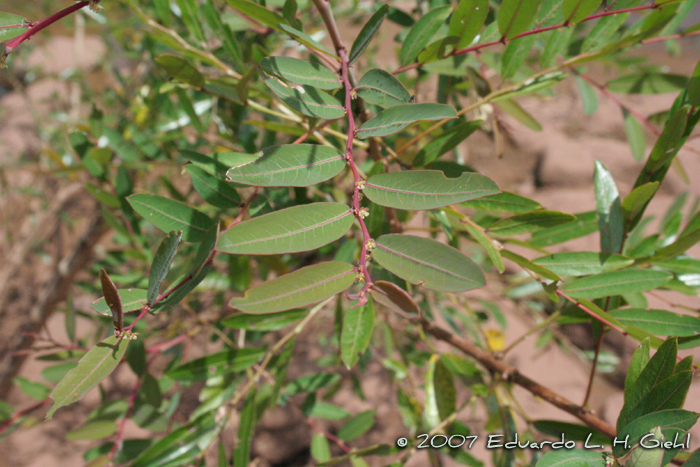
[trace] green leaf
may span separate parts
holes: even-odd
[[[370,291],[375,300],[379,303],[388,308],[411,317],[420,315],[420,310],[418,306],[408,293],[403,289],[394,283],[380,280],[374,282],[374,286]]]
[[[263,78],[268,87],[284,102],[292,108],[305,115],[317,118],[328,119],[337,119],[345,116],[345,110],[342,104],[334,97],[325,92],[310,86],[305,85],[297,86],[288,86],[279,81],[277,78],[270,78],[263,74]]]
[[[663,130],[656,142],[649,156],[644,168],[637,179],[635,184],[635,188],[647,182],[662,181],[669,167],[671,162],[682,146],[687,137],[685,134],[690,108],[684,105],[671,115],[666,122]]]
[[[496,193],[500,190],[495,183],[483,175],[465,172],[458,178],[447,178],[441,171],[427,170],[412,170],[408,171],[379,174],[370,177],[366,182],[363,194],[373,202],[382,206],[410,210],[424,210],[437,208]]]
[[[231,227],[222,234],[217,244],[217,251],[235,254],[250,254],[255,255],[292,253],[316,249],[338,239],[348,231],[353,223],[354,217],[347,205],[340,203],[312,203],[292,207],[254,218]]]
[[[579,76],[576,76],[576,81],[582,101],[583,105],[584,113],[587,115],[591,115],[595,113],[598,109],[598,101],[597,96],[594,90],[584,79]]]
[[[621,202],[621,207],[624,219],[625,230],[629,232],[637,225],[646,206],[659,188],[659,182],[650,182],[637,187]]]
[[[349,57],[349,64],[351,65],[358,59],[369,44],[381,25],[383,21],[389,13],[390,6],[385,4],[380,7],[370,18],[360,31],[352,45]]]
[[[415,284],[420,284],[430,289],[447,292],[457,292],[471,290],[485,285],[485,277],[480,268],[469,258],[458,250],[429,238],[423,238],[406,235],[391,234],[382,236],[377,239],[377,248],[373,250],[372,256],[380,265],[403,279]]]
[[[203,380],[220,374],[239,372],[248,368],[263,358],[266,350],[255,348],[244,348],[230,349],[229,349],[202,357],[188,362],[168,371],[166,374],[170,378],[183,381],[192,381]]]
[[[252,18],[280,32],[280,26],[286,23],[285,18],[275,12],[253,2],[246,0],[226,0],[230,6],[244,15]]]
[[[308,85],[327,90],[341,88],[342,84],[337,75],[328,69],[318,63],[314,63],[289,57],[270,56],[261,60],[260,67],[267,72],[280,77],[289,82],[304,85]]]
[[[697,108],[700,107],[700,62],[698,62],[690,79],[688,84],[687,91],[688,99],[693,106]]]
[[[32,381],[22,377],[13,377],[12,382],[23,394],[37,400],[42,400],[46,399],[51,391],[48,387],[41,383]]]
[[[491,225],[488,229],[490,233],[501,236],[510,236],[534,232],[543,229],[575,221],[577,219],[572,215],[556,211],[542,210],[536,210],[518,214],[502,219]]]
[[[600,234],[600,243],[602,253],[608,254],[619,253],[622,249],[622,244],[624,235],[623,218],[620,199],[616,184],[612,176],[602,163],[595,161],[594,182],[594,186]]]
[[[500,254],[505,258],[506,258],[527,269],[541,276],[554,281],[558,281],[562,280],[558,275],[546,268],[538,265],[519,255],[509,250],[503,249]]]
[[[424,104],[407,104],[394,106],[381,112],[376,116],[366,122],[357,130],[357,134],[360,139],[364,139],[375,136],[387,136],[398,132],[419,121],[428,120],[439,120],[456,118],[456,112],[453,107],[445,104],[426,103]]]
[[[625,325],[632,325],[637,327],[654,335],[669,336],[693,336],[700,333],[700,318],[686,315],[682,315],[664,310],[652,309],[629,308],[610,311],[609,314]]]
[[[311,442],[310,450],[312,458],[317,462],[323,462],[331,459],[331,455],[330,446],[329,442],[325,435],[325,434],[317,432],[313,434]]]
[[[250,464],[250,453],[255,425],[257,418],[256,412],[257,406],[255,402],[256,395],[256,391],[252,390],[246,398],[240,414],[240,418],[237,435],[238,442],[234,449],[234,460],[233,467],[248,467]]]
[[[269,147],[264,149],[260,158],[253,163],[232,168],[227,173],[227,177],[231,180],[238,183],[257,186],[312,186],[329,179],[341,172],[346,164],[343,154],[331,147],[311,144],[296,144]]]
[[[428,44],[452,10],[449,5],[445,5],[433,9],[421,17],[411,28],[405,38],[399,55],[399,60],[401,65],[406,65],[412,62],[417,58],[419,54]]]
[[[160,287],[168,272],[175,255],[182,236],[182,231],[170,232],[162,242],[157,251],[150,269],[148,288],[147,305],[152,305],[158,295]]]
[[[373,302],[371,298],[364,305],[352,307],[345,312],[343,318],[340,347],[342,360],[349,370],[356,364],[359,359],[360,355],[364,353],[370,342],[374,325],[375,315]]]
[[[630,361],[625,381],[624,391],[625,399],[626,401],[628,394],[631,394],[631,389],[637,381],[639,376],[648,363],[649,362],[650,344],[650,339],[644,339],[641,343],[640,347],[636,349]]]
[[[513,40],[508,43],[502,56],[501,75],[503,79],[511,79],[522,67],[526,59],[532,50],[534,45],[538,38],[535,34]],[[507,94],[508,97],[514,97],[517,95],[533,92],[537,89],[553,84],[558,81],[553,80],[544,86],[537,85],[534,79],[531,86],[524,86],[520,91]]]
[[[220,323],[225,326],[235,329],[243,329],[257,331],[274,331],[282,329],[302,319],[307,313],[307,309],[296,309],[283,312],[269,314],[253,315],[242,313],[238,313],[224,319]]]
[[[200,269],[194,269],[191,273],[177,281],[173,287],[167,291],[168,295],[167,297],[154,305],[150,311],[151,314],[155,314],[170,310],[184,299],[209,273],[212,267],[212,262],[205,262]]]
[[[636,117],[625,109],[623,109],[623,114],[625,130],[628,141],[633,157],[638,161],[642,160],[646,151],[646,143],[643,129]]]
[[[247,291],[244,297],[230,299],[229,305],[246,313],[256,314],[271,313],[306,306],[321,301],[345,290],[355,281],[355,270],[351,264],[336,261],[322,263],[302,268],[291,273],[276,278]]]
[[[696,449],[690,457],[684,462],[684,466],[687,467],[696,467],[700,466],[700,449]]]
[[[117,425],[114,420],[95,420],[84,424],[84,425],[65,434],[65,439],[69,441],[84,440],[96,440],[109,437],[111,435],[117,432]]]
[[[673,92],[680,92],[688,86],[689,80],[686,76],[665,73],[643,72],[644,73],[633,74],[620,77],[610,81],[606,84],[606,88],[610,91],[618,93],[637,94],[655,94]]]
[[[127,199],[135,211],[157,227],[167,233],[174,230],[181,230],[183,234],[183,240],[190,242],[199,242],[214,224],[211,219],[199,211],[183,203],[157,195],[147,194],[136,194],[128,197]]]
[[[489,4],[488,0],[461,0],[451,17],[449,24],[449,36],[459,37],[459,41],[456,45],[456,49],[460,49],[470,45],[474,40],[483,26],[489,11]]]
[[[537,462],[536,467],[605,467],[608,465],[606,461],[607,455],[604,453],[580,449],[557,450],[553,450],[545,454]]]
[[[526,111],[516,102],[510,99],[503,99],[498,102],[499,107],[527,127],[535,131],[542,131],[542,127],[540,123]]]
[[[119,289],[118,292],[121,298],[122,306],[124,313],[141,309],[142,306],[146,304],[147,300],[147,290],[139,289]],[[112,317],[112,313],[103,296],[102,298],[92,302],[92,306],[95,311],[103,315]]]
[[[262,153],[250,154],[230,152],[221,152],[205,155],[191,151],[184,150],[180,153],[195,165],[201,168],[208,173],[223,179],[229,169],[239,167],[254,162],[261,157]]]
[[[21,16],[4,12],[0,12],[0,41],[7,41],[19,36],[26,32],[28,28],[29,21],[25,18]],[[1,57],[4,53],[4,47],[0,52]]]
[[[542,433],[560,440],[562,433],[567,440],[580,441],[586,441],[590,444],[610,445],[612,441],[609,437],[586,426],[572,423],[563,422],[552,420],[537,420],[533,422],[533,427]]]
[[[573,24],[580,22],[583,19],[595,12],[602,2],[602,0],[563,0],[563,12],[566,22]]]
[[[542,207],[538,202],[528,198],[509,192],[504,191],[493,195],[486,196],[473,200],[468,201],[461,203],[461,206],[481,210],[502,212],[515,213],[521,213],[536,210]]]
[[[46,419],[51,419],[56,410],[77,401],[109,375],[117,366],[126,352],[130,339],[112,335],[97,344],[82,357],[75,368],[68,372],[52,391],[50,396],[55,402],[46,415]]]
[[[635,446],[639,444],[642,438],[655,428],[658,428],[667,441],[673,441],[678,434],[677,442],[681,442],[684,438],[687,432],[696,422],[698,418],[698,414],[680,409],[669,409],[648,414],[638,418],[625,427],[618,435],[618,439],[625,439],[628,446]],[[658,461],[657,465],[665,465],[675,454],[679,448],[663,450],[663,457],[668,459],[662,463]],[[623,443],[613,447],[613,452],[618,458],[623,456],[625,449]],[[651,443],[651,439],[647,438],[644,442],[648,447]],[[639,462],[636,465],[640,467],[647,465]],[[642,449],[642,451],[655,451],[653,450]],[[633,465],[628,462],[627,466]]]
[[[165,70],[171,77],[191,86],[195,88],[200,89],[204,86],[205,82],[204,76],[187,60],[179,56],[171,54],[164,54],[155,58],[155,62]]]
[[[559,275],[568,276],[579,276],[597,274],[621,269],[634,263],[633,259],[621,255],[590,252],[564,252],[541,257],[533,260],[533,263],[540,265]]]
[[[587,212],[579,213],[575,214],[576,220],[572,222],[545,229],[535,232],[532,236],[531,244],[537,246],[550,246],[588,235],[598,230],[597,213],[592,210]]]
[[[395,77],[389,73],[383,70],[374,68],[367,71],[361,78],[354,90],[359,96],[368,103],[373,105],[377,105],[383,108],[388,108],[398,105],[411,103],[412,97],[401,82]]]
[[[419,150],[414,159],[412,164],[415,166],[423,166],[429,164],[444,154],[454,149],[463,141],[481,126],[482,120],[470,121],[459,124],[440,134]]]
[[[456,410],[456,392],[453,373],[445,366],[438,354],[433,354],[429,360],[428,367],[425,378],[425,401],[424,418],[427,424],[427,428],[432,429],[436,427]]]
[[[336,55],[329,49],[314,39],[310,36],[299,30],[291,26],[284,24],[279,24],[280,29],[287,33],[293,38],[303,45],[311,49],[316,50],[325,54],[329,56],[337,59]]]
[[[676,241],[667,246],[658,249],[654,255],[647,258],[643,258],[637,261],[651,261],[651,262],[664,260],[676,257],[686,252],[690,248],[700,241],[700,228],[696,229],[696,230],[682,234]]]
[[[611,296],[634,292],[641,292],[654,289],[663,285],[672,279],[672,275],[663,271],[630,269],[630,270],[612,271],[575,280],[566,284],[562,290],[572,297],[577,298],[584,298],[591,299]]]
[[[503,0],[500,8],[498,12],[497,22],[499,31],[503,37],[510,39],[527,30],[532,22],[538,9],[541,0]]]
[[[187,164],[184,168],[189,174],[192,180],[194,187],[203,199],[211,205],[225,209],[235,207],[241,204],[241,199],[237,191],[228,183],[220,178],[210,174],[198,166],[193,164]]]
[[[485,250],[489,257],[496,267],[499,273],[503,273],[505,269],[500,251],[495,242],[487,235],[482,227],[475,223],[465,216],[461,218],[461,224],[464,228]]]
[[[353,417],[340,428],[337,435],[342,441],[350,441],[362,435],[373,426],[375,422],[374,418],[375,410],[370,410],[368,411],[362,412]]]

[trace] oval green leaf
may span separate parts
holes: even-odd
[[[461,203],[462,206],[475,209],[482,210],[515,213],[519,213],[533,211],[541,208],[540,203],[528,198],[506,191],[492,195],[486,196],[473,200],[468,201]]]
[[[7,41],[19,36],[28,30],[28,20],[21,16],[4,12],[0,12],[0,41]],[[4,51],[3,47],[0,51],[0,56],[2,56]]]
[[[328,119],[336,119],[344,117],[345,110],[342,104],[334,97],[316,88],[305,85],[289,87],[281,82],[276,78],[272,78],[262,75],[267,85],[280,99],[292,108],[305,115],[317,118]]]
[[[527,30],[532,22],[538,9],[541,0],[503,0],[500,8],[498,12],[497,22],[499,31],[503,37],[510,39]]]
[[[343,154],[334,148],[327,146],[307,144],[272,146],[264,149],[262,155],[255,163],[232,168],[227,173],[227,177],[232,181],[243,184],[258,186],[291,186],[300,187],[311,186],[329,179],[341,172],[346,164]]]
[[[416,59],[421,51],[425,48],[433,37],[449,14],[453,11],[449,5],[445,5],[440,7],[435,8],[424,15],[412,26],[403,42],[399,57],[401,65],[407,65]]]
[[[370,18],[360,31],[351,48],[349,58],[349,64],[352,65],[360,56],[369,44],[381,25],[383,21],[389,13],[390,6],[385,4],[380,7]]]
[[[501,236],[510,236],[534,232],[545,228],[549,228],[574,221],[576,217],[570,214],[555,211],[543,210],[537,210],[519,214],[499,220],[488,228],[488,232]]]
[[[230,299],[229,305],[244,312],[254,314],[271,313],[306,306],[321,301],[345,290],[354,282],[356,273],[353,265],[346,263],[332,261],[305,267],[267,282],[247,291],[244,297]]]
[[[179,56],[171,54],[164,54],[155,58],[156,63],[166,71],[170,77],[196,88],[201,88],[205,85],[205,80],[202,74],[187,60]]]
[[[380,174],[371,177],[367,180],[363,192],[371,201],[382,206],[408,210],[423,210],[432,209],[458,203],[483,196],[498,193],[499,189],[495,183],[483,175],[465,172],[458,178],[447,178],[441,171],[429,170],[413,170],[408,171]]]
[[[181,230],[183,234],[183,240],[190,242],[200,242],[206,233],[214,224],[210,218],[196,209],[178,201],[152,194],[135,194],[127,198],[133,209],[147,220],[166,233],[175,230]]]
[[[237,191],[228,183],[220,178],[209,173],[200,167],[193,164],[187,164],[184,169],[189,173],[195,189],[204,200],[211,205],[225,209],[235,207],[241,203],[241,199]]]
[[[375,412],[374,410],[370,410],[358,414],[349,420],[339,429],[337,437],[345,441],[350,441],[362,435],[373,426],[375,422],[374,418]]]
[[[262,152],[252,154],[229,152],[220,152],[206,155],[190,151],[182,150],[181,154],[195,165],[201,168],[208,173],[221,178],[225,178],[227,171],[232,168],[240,167],[253,162],[262,156]]]
[[[664,310],[652,309],[629,308],[610,311],[609,314],[625,325],[630,325],[635,326],[654,335],[669,336],[694,336],[700,333],[700,318],[694,316],[682,315]]]
[[[405,235],[391,234],[382,236],[377,239],[377,248],[373,250],[372,256],[381,266],[405,280],[415,284],[419,284],[431,289],[446,292],[458,292],[470,290],[481,287],[485,285],[485,277],[479,266],[457,249],[431,239]]]
[[[360,139],[364,139],[375,136],[387,136],[398,132],[416,122],[426,120],[439,120],[456,118],[456,112],[453,107],[445,104],[426,103],[424,104],[407,104],[395,106],[383,111],[362,125],[357,132],[357,135]]]
[[[687,87],[689,80],[686,76],[663,73],[644,72],[625,76],[609,81],[605,87],[612,92],[634,94],[655,94],[673,92],[679,92]]]
[[[449,24],[449,36],[454,36],[459,38],[456,48],[462,48],[471,44],[483,26],[489,11],[489,4],[488,0],[461,0],[451,17]]]
[[[343,86],[336,74],[319,64],[293,58],[272,56],[264,58],[260,63],[260,67],[266,71],[282,78],[289,82],[304,85],[309,85],[321,89],[337,89]]]
[[[228,253],[259,255],[292,253],[316,249],[338,239],[350,229],[354,216],[347,205],[340,203],[312,203],[292,207],[254,218],[231,227],[222,234],[217,244],[217,250]]]
[[[592,299],[618,295],[625,293],[648,291],[661,286],[670,281],[673,276],[669,273],[663,271],[647,270],[639,270],[633,269],[618,271],[608,272],[575,280],[565,285],[562,289],[565,293],[575,298],[583,298]]]
[[[616,184],[611,174],[603,164],[596,160],[594,174],[594,187],[600,234],[600,246],[602,252],[608,254],[621,251],[624,233],[623,222],[623,217],[620,198]]]
[[[119,289],[118,292],[121,298],[123,312],[127,313],[131,311],[139,310],[142,306],[146,304],[148,291],[143,289]],[[95,311],[103,315],[112,317],[112,313],[104,297],[92,302],[92,306]]]
[[[75,368],[68,372],[49,395],[55,402],[46,415],[46,419],[51,419],[56,410],[79,400],[113,371],[122,359],[128,346],[130,339],[112,335],[97,344],[82,357]]]
[[[379,69],[371,69],[364,74],[358,83],[354,90],[363,100],[370,104],[377,105],[386,109],[397,105],[408,104],[411,102],[412,96],[398,79],[386,71]]]
[[[182,237],[182,231],[172,232],[163,240],[158,249],[152,263],[149,276],[147,303],[150,307],[158,296],[159,289],[169,270],[176,253],[177,249]]]
[[[621,255],[592,252],[565,252],[544,256],[533,260],[533,263],[542,266],[559,275],[570,276],[579,276],[597,274],[621,269],[634,263],[633,259]]]

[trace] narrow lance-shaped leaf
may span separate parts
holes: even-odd
[[[646,143],[643,129],[640,123],[635,116],[623,108],[623,114],[625,130],[628,141],[633,157],[638,161],[642,160],[646,151]]]
[[[263,73],[264,80],[268,87],[283,101],[292,108],[308,116],[325,119],[335,119],[342,118],[345,114],[345,110],[342,104],[334,97],[316,88],[305,85],[291,87],[281,83],[278,79],[268,77]]]
[[[260,158],[253,163],[232,168],[227,172],[227,177],[232,181],[246,185],[261,186],[312,186],[329,179],[341,172],[346,164],[343,154],[334,148],[326,146],[307,144],[294,144],[269,147],[264,149]]]
[[[157,251],[150,269],[149,280],[147,305],[152,305],[158,295],[159,289],[169,270],[176,253],[177,249],[182,237],[182,231],[172,231],[162,242]]]
[[[203,213],[183,203],[157,195],[147,194],[136,194],[127,198],[133,209],[150,222],[165,232],[169,232],[173,230],[183,230],[183,240],[191,242],[199,242],[213,225],[213,221]]]
[[[489,11],[489,4],[488,0],[461,0],[451,17],[449,25],[449,35],[458,37],[459,41],[455,47],[462,48],[471,44],[478,34],[484,24]]]
[[[625,396],[625,400],[627,400],[627,395],[631,393],[631,389],[636,382],[639,376],[648,363],[650,358],[650,340],[647,338],[642,341],[640,347],[634,352],[630,362],[625,380],[624,392]]]
[[[147,290],[141,289],[120,289],[118,291],[122,304],[123,313],[126,313],[140,309],[147,301]],[[106,316],[112,316],[112,312],[110,308],[107,304],[106,299],[103,297],[92,303],[92,306],[95,311]]]
[[[700,108],[700,62],[698,62],[690,80],[688,86],[687,90],[688,98],[691,104],[696,108]]]
[[[116,332],[120,333],[123,327],[123,307],[120,295],[116,287],[106,272],[102,267],[99,274],[104,297],[107,304],[112,314],[114,327]]]
[[[367,348],[370,342],[374,325],[374,305],[371,298],[364,305],[352,307],[344,313],[340,347],[341,349],[341,357],[347,368],[350,369],[356,364],[360,356]]]
[[[509,236],[535,232],[542,229],[556,226],[572,222],[576,220],[575,216],[569,214],[556,211],[542,210],[537,210],[518,214],[502,219],[491,225],[488,229],[490,233],[501,236]]]
[[[479,198],[461,203],[462,206],[475,209],[493,211],[513,213],[518,213],[527,212],[539,209],[542,207],[539,203],[531,199],[509,192],[504,191],[500,193]]]
[[[280,23],[286,23],[284,17],[269,9],[248,0],[226,0],[229,5],[244,15],[248,16],[278,31],[280,30]]]
[[[412,97],[401,82],[395,77],[386,71],[379,69],[370,69],[361,78],[354,90],[363,100],[370,104],[377,105],[383,108],[388,108],[398,105],[411,103]]]
[[[592,115],[597,111],[598,107],[598,101],[597,96],[593,88],[582,78],[580,76],[576,76],[576,81],[582,101],[583,105],[584,113],[587,115]]]
[[[682,315],[664,310],[631,308],[614,310],[608,313],[623,324],[635,326],[654,335],[669,336],[693,336],[700,333],[700,318],[694,316]]]
[[[48,412],[46,418],[51,419],[56,410],[79,400],[91,389],[97,385],[113,371],[120,362],[126,351],[130,339],[112,335],[97,344],[82,357],[75,368],[68,372],[51,393],[50,397],[54,400],[54,404]]]
[[[532,22],[538,9],[541,0],[504,0],[498,12],[497,22],[499,31],[505,38],[510,39],[527,30]]]
[[[403,42],[399,58],[401,65],[406,65],[412,62],[428,44],[430,40],[453,9],[448,5],[435,8],[421,17],[413,26],[409,31]]]
[[[263,358],[266,350],[258,348],[247,348],[230,349],[215,353],[187,362],[168,371],[166,375],[171,378],[183,381],[192,381],[203,380],[212,376],[213,371],[225,370],[231,372],[239,372],[248,368]]]
[[[545,454],[537,463],[537,467],[605,467],[608,465],[606,461],[606,454],[604,453],[581,449],[567,449],[565,450],[553,450]]]
[[[590,252],[564,252],[541,257],[533,260],[534,263],[545,267],[559,275],[578,276],[596,274],[617,270],[628,266],[634,263],[633,259],[621,255]]]
[[[659,187],[659,182],[651,182],[642,185],[634,189],[621,203],[621,207],[624,218],[624,225],[627,232],[631,231],[637,224],[645,207],[654,195]]]
[[[609,91],[621,93],[640,94],[655,94],[682,91],[688,84],[688,78],[684,76],[665,73],[659,73],[643,72],[643,73],[624,76],[610,81],[605,85]]]
[[[336,74],[318,63],[314,63],[289,57],[270,56],[261,60],[260,67],[264,70],[270,73],[278,76],[292,83],[303,85],[308,85],[327,90],[341,88],[342,84]]]
[[[316,50],[325,54],[331,57],[337,58],[335,54],[329,49],[322,44],[311,37],[302,31],[295,28],[291,26],[284,24],[279,24],[280,29],[287,33],[293,38],[303,45],[311,49]]]
[[[382,236],[377,239],[377,248],[373,250],[372,257],[383,267],[400,277],[414,284],[420,284],[430,289],[447,292],[459,292],[481,287],[485,284],[485,278],[481,269],[469,258],[458,250],[429,238],[423,238],[406,235],[391,234]]]
[[[196,165],[192,164],[187,164],[184,169],[189,173],[194,187],[201,197],[211,205],[225,209],[235,207],[241,203],[241,199],[237,191],[233,188],[232,184],[227,182],[219,177],[212,175]]]
[[[408,171],[380,174],[370,177],[366,182],[363,192],[369,199],[375,203],[383,206],[409,210],[424,210],[437,208],[465,201],[487,195],[498,193],[499,189],[495,183],[483,175],[472,173],[464,173],[458,178],[447,178],[441,171],[423,170]]]
[[[229,169],[246,165],[252,163],[262,156],[262,152],[251,154],[228,152],[220,152],[206,155],[190,151],[183,150],[180,154],[189,160],[195,165],[201,168],[208,173],[223,179]]]
[[[600,239],[601,251],[608,254],[615,253],[619,253],[622,249],[622,243],[624,234],[623,219],[620,197],[614,180],[612,176],[602,163],[595,161],[594,184],[596,203],[600,233]]]
[[[239,442],[234,450],[234,467],[246,467],[250,465],[250,453],[255,423],[257,418],[256,413],[257,406],[256,401],[256,391],[252,390],[248,395],[242,409],[237,433]]]
[[[179,56],[171,54],[164,54],[155,58],[156,63],[164,69],[171,77],[191,86],[199,89],[203,87],[205,83],[205,80],[202,74],[187,60]]]
[[[566,22],[573,24],[577,23],[593,13],[599,7],[603,0],[563,0],[563,11]]]
[[[413,161],[413,166],[418,166],[427,165],[444,154],[454,149],[463,141],[480,127],[483,122],[482,120],[463,122],[455,126],[444,132],[435,138],[422,148],[417,153]]]
[[[663,271],[630,269],[618,271],[608,272],[575,280],[565,285],[562,290],[573,298],[586,298],[591,299],[611,296],[634,292],[641,292],[654,289],[667,283],[672,278],[671,274]]]
[[[454,378],[451,372],[445,365],[438,354],[433,354],[429,360],[428,367],[425,378],[426,383],[425,388],[425,404],[424,417],[428,428],[435,428],[456,410],[456,391],[454,383]]]
[[[347,263],[339,262],[326,262],[303,268],[269,281],[247,291],[244,297],[230,299],[229,305],[244,312],[253,314],[270,313],[306,306],[321,301],[345,290],[353,283],[356,275],[353,266]]]
[[[165,293],[168,296],[153,306],[149,313],[155,314],[172,309],[176,305],[184,299],[208,274],[212,267],[212,262],[205,262],[201,269],[192,271],[188,276],[184,277],[177,281],[173,287]]]
[[[594,210],[589,212],[575,213],[576,219],[575,221],[548,228],[533,233],[530,243],[536,246],[548,246],[561,243],[590,234],[598,230],[597,221],[597,214]]]
[[[357,132],[358,138],[363,139],[375,136],[387,136],[398,132],[419,121],[428,120],[438,120],[456,118],[456,112],[453,107],[445,104],[426,103],[424,104],[408,104],[395,106],[383,111],[362,125]]]
[[[350,229],[354,218],[348,206],[341,203],[312,203],[292,207],[254,218],[231,227],[222,234],[217,245],[217,250],[234,254],[281,254],[312,250],[320,247],[338,239]]]
[[[349,64],[352,65],[361,55],[379,29],[383,21],[389,13],[390,7],[385,4],[380,7],[370,18],[360,31],[352,45],[349,57]]]

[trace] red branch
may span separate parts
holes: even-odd
[[[42,20],[33,24],[26,32],[7,43],[5,55],[7,55],[16,47],[27,40],[40,31],[66,16],[67,16],[77,11],[90,4],[90,1],[81,1]]]
[[[628,333],[624,330],[613,324],[592,311],[576,300],[572,298],[560,290],[556,290],[556,294],[561,296],[573,304],[577,307],[585,312],[595,319],[617,331],[626,336]]]
[[[51,402],[51,398],[46,398],[46,399],[34,405],[20,411],[16,413],[5,423],[0,427],[0,436],[2,436],[12,425],[16,423],[19,419]]]
[[[132,390],[128,402],[128,407],[124,415],[119,424],[117,435],[117,437],[109,453],[109,459],[113,462],[115,457],[121,449],[123,441],[125,426],[129,416],[134,406],[142,380],[138,379]]]

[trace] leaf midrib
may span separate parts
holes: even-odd
[[[377,248],[381,249],[387,252],[416,263],[433,269],[437,271],[442,272],[456,278],[462,279],[472,283],[478,284],[479,282],[467,277],[462,276],[453,272],[439,267],[433,264],[427,263],[416,258],[412,257],[391,249],[383,245],[378,245]]]

